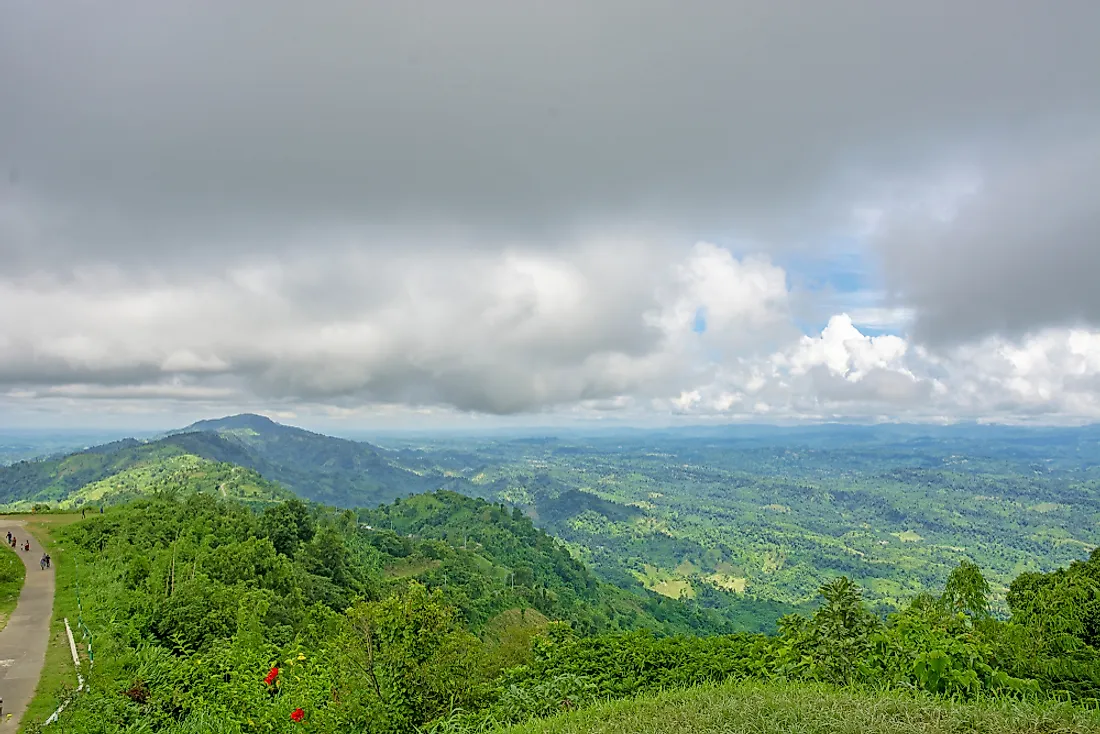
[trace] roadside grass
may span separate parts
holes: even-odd
[[[6,544],[0,543],[0,629],[4,628],[16,606],[25,580],[26,569],[21,559],[15,551]]]
[[[1032,704],[1015,701],[966,703],[900,693],[845,691],[822,685],[744,682],[714,686],[703,686],[646,697],[606,703],[522,725],[496,730],[500,734],[701,734],[889,734],[1037,734],[1041,733],[1080,734],[1100,732],[1100,712],[1075,708],[1065,704]]]
[[[76,570],[55,535],[57,529],[81,519],[79,513],[69,514],[52,513],[34,514],[7,515],[21,521],[50,554],[55,571],[55,597],[48,644],[42,673],[34,696],[21,720],[19,732],[37,731],[63,700],[67,693],[76,687],[76,677],[63,620],[69,617],[81,654],[84,650],[79,630],[75,629],[77,607],[75,583]],[[85,657],[81,665],[88,664]]]

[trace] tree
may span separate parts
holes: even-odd
[[[378,602],[357,604],[347,613],[357,643],[349,646],[349,654],[365,677],[361,685],[373,693],[377,702],[379,730],[410,733],[424,723],[445,714],[451,706],[468,704],[476,696],[479,673],[483,668],[480,640],[461,628],[455,610],[445,604],[440,591],[429,592],[421,584],[413,583],[401,593]]]
[[[308,507],[298,499],[294,498],[265,509],[260,522],[261,529],[265,536],[269,538],[279,553],[293,558],[301,543],[308,543],[315,535],[315,526]]]
[[[990,586],[977,565],[964,559],[949,575],[941,600],[952,611],[961,612],[975,619],[984,619],[990,616],[988,599],[990,592]]]

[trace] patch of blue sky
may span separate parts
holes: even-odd
[[[776,263],[786,269],[791,286],[811,291],[831,291],[843,294],[879,289],[881,282],[881,277],[873,257],[868,256],[864,246],[857,241],[847,238],[835,238],[822,243],[814,253],[792,253],[785,257],[777,258]]]
[[[911,315],[889,303],[885,288],[885,281],[878,258],[864,241],[854,235],[823,236],[812,249],[771,252],[772,261],[785,270],[792,297],[792,324],[806,335],[818,337],[833,316],[847,312],[860,332],[871,337],[889,334],[902,336],[911,320]],[[708,331],[707,314],[703,307],[696,312],[691,328],[694,333],[702,335]],[[735,241],[720,243],[738,257],[750,255],[758,249]]]
[[[696,311],[692,325],[692,331],[697,334],[704,334],[707,329],[707,315],[705,307],[699,307]]]

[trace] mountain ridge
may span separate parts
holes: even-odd
[[[103,480],[137,466],[187,454],[211,461],[235,464],[258,473],[265,479],[278,483],[304,499],[341,507],[372,506],[413,494],[447,488],[465,487],[465,480],[443,476],[440,472],[415,472],[400,466],[384,457],[381,450],[371,444],[323,435],[280,423],[259,415],[247,413],[200,421],[149,440],[127,438],[64,455],[24,461],[0,468],[0,503],[61,502],[86,485]]]

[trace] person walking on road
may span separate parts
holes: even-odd
[[[47,557],[44,552],[40,560],[40,566],[41,570],[45,570],[47,566]]]

